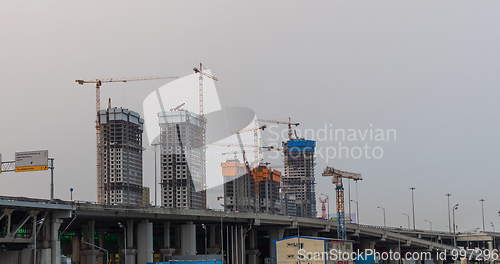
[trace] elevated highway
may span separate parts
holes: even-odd
[[[29,259],[34,257],[32,248],[37,247],[37,257],[44,257],[47,263],[59,264],[61,255],[71,256],[73,263],[92,264],[99,258],[104,258],[104,249],[113,255],[126,256],[142,264],[157,258],[162,258],[174,255],[223,254],[230,263],[258,263],[263,259],[273,259],[274,253],[273,240],[292,235],[318,236],[336,238],[336,223],[330,220],[263,214],[241,213],[210,210],[176,209],[153,207],[105,206],[87,202],[72,202],[57,200],[52,201],[19,197],[0,197],[0,246],[5,249],[0,258],[9,256]],[[369,249],[406,251],[453,250],[453,235],[445,232],[436,232],[421,230],[410,230],[353,224],[347,224],[348,239],[353,240],[356,249]],[[93,247],[88,244],[99,244]]]

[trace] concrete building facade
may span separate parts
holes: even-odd
[[[252,170],[253,178],[255,182],[256,187],[257,201],[257,211],[259,212],[273,214],[280,214],[282,206],[280,196],[280,192],[281,172],[277,170],[268,167],[264,165],[260,165]]]
[[[183,110],[159,113],[160,131],[161,174],[162,194],[161,202],[162,206],[170,208],[181,208],[206,209],[206,186],[205,182],[206,178],[205,136],[204,132],[205,122],[204,118],[188,111]]]
[[[98,203],[103,204],[115,204],[142,205],[143,197],[142,146],[143,120],[138,113],[124,108],[113,107],[98,112],[98,120],[100,132],[100,139],[98,143],[98,156],[101,164],[98,174],[97,193],[98,191]]]
[[[256,208],[255,206],[256,202],[255,184],[252,175],[248,173],[246,166],[237,159],[232,159],[222,163],[221,165],[222,169],[222,173],[224,180],[224,210],[227,211],[250,212],[255,212]]]
[[[224,178],[224,209],[227,211],[250,212],[260,212],[272,214],[281,214],[281,205],[279,191],[280,186],[281,172],[271,169],[264,165],[260,165],[255,168],[251,169],[249,174],[245,164],[236,159],[232,159],[222,163],[222,174]]]
[[[315,179],[314,174],[314,165],[315,141],[302,139],[291,139],[283,143],[284,159],[284,174],[281,180],[283,207],[283,214],[291,216],[312,217],[316,217]]]

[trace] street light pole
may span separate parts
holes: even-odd
[[[479,201],[481,202],[482,218],[482,227],[484,233],[485,231],[485,225],[484,210],[484,203],[485,199],[481,198]]]
[[[154,192],[155,200],[154,198],[155,207],[158,206],[157,202],[158,198],[157,193],[158,185],[157,168],[158,167],[157,162],[157,146],[160,144],[156,143],[153,143],[152,145],[154,148],[154,186]]]
[[[49,167],[51,176],[50,191],[50,200],[54,200],[54,158],[49,158]]]
[[[413,223],[413,227],[414,231],[416,229],[415,218],[415,214],[414,197],[414,190],[417,188],[413,187],[410,187],[411,193],[412,210]]]
[[[359,219],[359,204],[357,200],[351,200],[351,201],[356,203],[356,214],[357,222],[358,226],[360,224]]]
[[[350,222],[352,222],[352,218],[351,205],[351,192],[350,183],[350,179],[346,179],[348,180],[348,202],[349,200],[348,206],[348,210]]]
[[[451,193],[446,193],[445,195],[447,196],[447,200],[448,204],[447,202],[448,210],[448,219],[449,233],[453,232],[452,231],[451,229],[450,208],[450,199]]]
[[[118,222],[119,227],[123,229],[124,231],[124,262],[125,264],[129,263],[127,261],[127,227],[123,224],[120,222]]]
[[[458,203],[454,205],[452,209],[453,226],[453,236],[454,242],[453,240],[454,246],[455,248],[456,246],[456,233],[455,216],[455,212],[458,208],[459,204]]]
[[[406,216],[407,216],[407,226],[409,230],[410,228],[410,218],[409,214],[405,213],[401,213]]]
[[[223,215],[225,212],[225,206],[224,208],[221,212],[220,218],[220,222],[221,234],[220,232],[221,238],[220,236],[221,244],[221,252],[222,264],[224,264],[224,237],[223,220]],[[226,198],[223,196],[219,196],[218,198],[217,196],[217,201],[221,200]],[[229,240],[226,242],[229,243]]]
[[[376,207],[380,209],[383,211],[383,220],[384,228],[387,227],[386,224],[386,211],[384,207],[378,206]]]
[[[360,223],[359,205],[359,198],[358,181],[360,180],[356,180],[355,183],[356,197],[357,211],[357,215],[358,223]]]

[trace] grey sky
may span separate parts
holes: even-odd
[[[460,231],[481,226],[479,198],[485,198],[487,226],[491,220],[500,227],[498,215],[500,152],[498,109],[499,89],[500,1],[393,1],[204,1],[190,2],[178,1],[86,1],[78,3],[67,1],[3,1],[0,10],[0,68],[2,79],[0,111],[1,152],[5,159],[12,159],[15,151],[39,149],[49,149],[56,162],[56,196],[67,199],[69,186],[75,187],[75,197],[80,200],[95,200],[95,170],[94,89],[76,86],[73,79],[86,78],[189,74],[193,66],[201,60],[211,67],[221,80],[218,84],[222,96],[230,99],[228,105],[251,107],[263,118],[284,119],[290,115],[303,123],[303,128],[319,129],[330,122],[338,128],[365,128],[372,124],[376,127],[397,129],[397,141],[384,144],[385,154],[383,160],[331,160],[330,165],[363,173],[365,180],[360,185],[360,204],[362,223],[383,224],[378,204],[386,207],[389,225],[405,225],[410,202],[409,186],[416,186],[417,227],[425,227],[424,219],[433,220],[435,228],[447,229],[445,192],[451,192],[453,201],[461,203],[457,219]],[[0,194],[48,197],[48,173],[4,174],[0,175]],[[154,81],[103,87],[103,100],[112,95],[114,105],[127,107],[140,112],[143,97],[163,82]],[[152,185],[152,153],[148,151],[144,154],[145,185]],[[319,179],[318,191],[333,194],[333,188],[326,179]],[[318,160],[317,177],[326,164]],[[319,142],[319,146],[327,146],[335,142]]]

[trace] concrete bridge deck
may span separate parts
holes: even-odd
[[[0,242],[5,248],[15,250],[25,250],[36,243],[40,255],[50,256],[51,261],[58,264],[61,253],[60,237],[66,233],[75,235],[70,245],[63,245],[63,251],[79,255],[78,262],[82,259],[81,255],[86,254],[94,258],[100,254],[96,248],[82,245],[78,240],[87,239],[94,242],[94,233],[119,235],[125,233],[121,239],[129,238],[127,247],[139,264],[151,260],[153,254],[163,252],[170,254],[193,254],[208,253],[219,254],[226,249],[225,253],[226,257],[238,255],[241,261],[236,264],[257,263],[255,258],[273,258],[273,240],[295,234],[329,237],[336,238],[336,223],[330,220],[276,215],[230,212],[210,210],[175,209],[156,207],[145,207],[109,206],[99,205],[89,202],[73,202],[57,200],[52,201],[19,197],[0,197],[0,232],[3,225],[8,232],[0,233]],[[453,234],[442,232],[361,225],[349,223],[347,227],[349,239],[353,240],[356,248],[373,248],[407,250],[453,250]],[[153,242],[153,237],[162,237],[161,242]],[[123,230],[118,225],[126,225],[128,230]],[[95,263],[90,260],[76,263]],[[113,245],[118,249],[126,246]],[[205,250],[200,239],[205,241]],[[492,234],[495,240],[498,234]],[[19,244],[26,244],[23,249]]]

